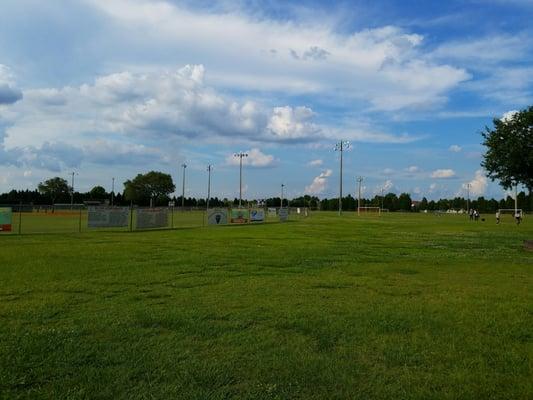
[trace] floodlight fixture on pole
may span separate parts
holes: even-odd
[[[360,215],[361,203],[361,185],[363,181],[364,178],[360,176],[357,178],[358,186],[358,215]]]
[[[241,151],[242,152],[236,153],[235,152],[234,157],[238,157],[239,158],[240,172],[239,194],[239,208],[241,208],[242,204],[242,161],[243,157],[248,157],[248,154]]]
[[[208,182],[207,199],[207,203],[206,207],[208,211],[209,208],[210,196],[211,178],[211,175],[212,165],[208,165],[207,167],[208,175]]]
[[[182,210],[184,209],[185,199],[184,194],[185,196],[185,173],[187,166],[184,162],[181,166],[183,169],[182,186]]]
[[[335,151],[339,151],[340,153],[340,170],[339,191],[339,217],[342,213],[342,198],[343,164],[343,151],[349,148],[350,147],[350,143],[351,142],[342,140],[335,144]]]
[[[111,200],[111,206],[115,205],[114,204],[114,187],[115,179],[116,178],[112,177],[112,183]]]
[[[285,184],[281,184],[281,208],[283,208],[284,191]]]

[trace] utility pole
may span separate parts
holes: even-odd
[[[185,199],[184,194],[185,196],[185,173],[187,165],[184,162],[181,166],[183,169],[182,186],[182,212],[184,209]]]
[[[241,208],[242,202],[242,161],[243,157],[248,157],[248,154],[241,151],[242,152],[236,153],[235,152],[234,157],[238,157],[240,162],[240,175],[239,194],[239,208]]]
[[[344,141],[342,140],[335,144],[335,151],[339,151],[340,153],[340,171],[339,192],[339,217],[342,213],[342,194],[343,172],[343,151],[349,148],[350,145],[349,141]]]
[[[112,184],[111,199],[111,206],[115,205],[114,204],[114,187],[115,179],[113,176],[112,180]]]
[[[208,182],[207,199],[207,210],[209,209],[210,195],[211,177],[211,175],[212,165],[208,165],[207,169],[208,173]]]
[[[281,184],[281,208],[283,208],[284,190],[285,185],[283,184]]]
[[[381,191],[381,211],[383,210],[384,200],[384,189],[382,186]]]
[[[361,184],[363,180],[363,177],[359,176],[357,179],[358,185],[358,215],[360,215],[361,201]]]

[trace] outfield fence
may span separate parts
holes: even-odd
[[[87,206],[82,204],[66,205],[40,205],[20,204],[4,205],[0,204],[0,235],[47,233],[76,233],[106,231],[121,231],[125,232],[205,227],[219,225],[249,225],[299,220],[307,217],[310,213],[308,208],[264,208],[260,207],[250,208],[218,208],[208,209],[172,207],[145,207]]]

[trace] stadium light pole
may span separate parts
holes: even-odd
[[[71,174],[71,210],[73,209],[74,199],[74,177],[76,174],[77,173],[73,172]]]
[[[187,165],[184,163],[180,166],[183,168],[182,185],[182,210],[183,212],[185,201],[184,195],[185,193],[185,173]]]
[[[363,180],[363,177],[359,176],[357,179],[358,185],[358,215],[360,215],[361,201],[361,184]]]
[[[209,209],[210,195],[211,177],[212,164],[207,166],[208,176],[208,182],[207,199],[207,210]]]
[[[343,151],[349,148],[351,142],[342,140],[335,144],[335,151],[339,151],[340,153],[340,171],[339,192],[339,217],[342,213],[342,198],[343,164]]]
[[[518,184],[516,182],[515,185],[515,209],[514,216],[516,216],[518,208],[518,199],[517,194],[518,196],[517,188]]]
[[[115,179],[116,178],[112,177],[112,183],[111,200],[111,206],[115,205],[114,204],[114,187]]]
[[[381,191],[381,211],[383,211],[384,199],[384,189],[382,186]]]
[[[281,184],[281,208],[283,208],[284,191],[285,184]]]
[[[240,170],[240,174],[239,193],[239,208],[241,208],[242,202],[242,161],[243,157],[248,157],[248,154],[241,151],[242,152],[236,153],[235,152],[234,157],[238,157],[239,158]]]

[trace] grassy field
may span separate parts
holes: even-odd
[[[533,253],[523,250],[522,241],[533,238],[533,222],[527,219],[518,228],[509,219],[497,227],[493,220],[475,223],[458,216],[390,214],[379,217],[314,213],[308,219],[280,224],[187,229],[162,231],[0,236],[0,398],[101,399],[471,399],[533,399]]]

